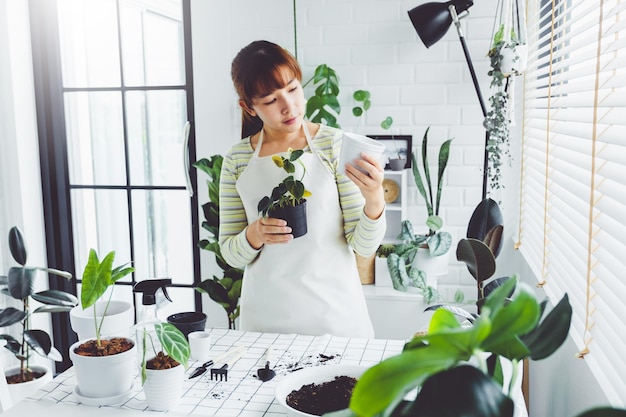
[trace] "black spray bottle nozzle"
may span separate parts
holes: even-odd
[[[133,290],[134,293],[142,293],[142,305],[152,305],[156,304],[156,290],[161,289],[166,299],[172,301],[167,292],[166,289],[167,286],[172,284],[172,279],[154,279],[152,280],[146,280],[138,282],[134,285]]]

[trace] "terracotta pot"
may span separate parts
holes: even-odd
[[[185,369],[181,364],[173,368],[161,370],[146,369],[146,379],[143,388],[148,408],[155,411],[166,411],[171,409],[179,403],[181,396]]]
[[[74,352],[75,348],[87,340],[80,340],[72,345],[69,350],[70,358],[73,363],[77,382],[77,388],[81,396],[93,399],[102,398],[109,398],[119,401],[119,397],[130,391],[137,370],[136,361],[137,348],[136,344],[129,350],[115,355],[95,357],[91,356],[83,356],[79,355]],[[100,405],[108,405],[101,402]]]
[[[13,404],[15,404],[36,391],[53,379],[52,371],[48,368],[44,366],[30,366],[30,369],[35,372],[42,372],[45,374],[39,378],[26,382],[15,384],[8,384],[8,390]],[[20,373],[20,367],[8,369],[5,373],[6,377]]]
[[[290,206],[278,208],[274,210],[270,210],[267,217],[271,217],[286,220],[288,226],[292,228],[292,233],[295,238],[305,235],[307,231],[306,202],[305,200],[304,202],[296,206]]]

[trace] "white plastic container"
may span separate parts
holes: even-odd
[[[374,157],[380,162],[382,163],[382,158],[386,148],[384,144],[374,139],[358,134],[344,132],[342,140],[342,143],[338,169],[345,174],[345,166],[347,162],[353,165],[363,172],[358,166],[354,165],[354,161],[361,158],[361,153],[365,153]]]

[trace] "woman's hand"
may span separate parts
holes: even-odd
[[[274,244],[287,243],[293,239],[292,230],[287,224],[285,220],[274,218],[264,218],[262,217],[255,221],[246,228],[246,237],[251,246],[256,249],[260,249],[263,245],[270,244]]]
[[[361,153],[361,159],[355,160],[355,164],[367,172],[365,174],[351,164],[346,164],[346,174],[357,186],[365,199],[365,203],[364,210],[366,215],[371,219],[377,219],[382,215],[385,206],[384,197],[384,191],[382,185],[384,177],[384,171],[379,162],[374,158],[365,153]]]

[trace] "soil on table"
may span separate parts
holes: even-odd
[[[15,374],[6,376],[6,380],[8,384],[16,384],[33,381],[45,375],[45,372],[34,371],[26,370],[23,374],[19,372]]]
[[[110,339],[100,339],[101,344],[99,347],[96,340],[90,340],[79,345],[74,351],[77,354],[83,356],[109,356],[125,352],[131,349],[134,345],[134,343],[128,339],[124,338],[112,338]]]
[[[356,383],[356,379],[348,376],[336,376],[334,380],[318,384],[309,384],[302,386],[299,390],[295,390],[288,394],[286,401],[289,406],[299,411],[310,414],[321,416],[323,414],[348,408],[351,395]]]
[[[157,356],[151,359],[146,362],[146,369],[161,370],[173,368],[181,364],[175,360],[161,351],[157,355]]]

